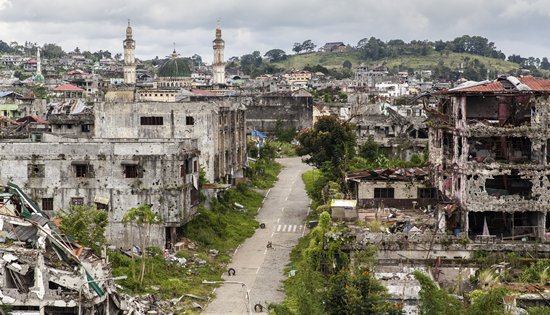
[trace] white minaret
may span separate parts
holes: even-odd
[[[37,54],[36,56],[37,60],[37,64],[36,75],[39,76],[37,75],[42,75],[41,70],[41,61],[40,48],[37,48]]]
[[[136,84],[136,76],[135,53],[135,42],[132,37],[132,29],[130,25],[130,20],[128,20],[128,26],[126,30],[126,38],[123,42],[124,52],[124,64],[123,68],[124,76],[124,80],[125,84]]]
[[[212,66],[213,71],[212,84],[225,84],[225,72],[224,53],[224,49],[225,43],[221,36],[221,29],[218,23],[216,30],[216,37],[213,42],[214,56]]]

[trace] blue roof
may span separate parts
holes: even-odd
[[[255,129],[253,129],[252,132],[252,137],[255,137],[263,139],[267,138],[267,137],[264,133],[260,132]]]
[[[15,96],[21,96],[21,94],[17,93],[16,93],[13,91],[0,91],[0,97],[5,97],[12,94],[15,94]]]

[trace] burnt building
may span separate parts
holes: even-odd
[[[459,206],[449,215],[448,228],[461,228],[472,237],[480,235],[493,235],[504,240],[520,238],[543,239],[550,222],[547,213],[550,208],[550,178],[549,157],[550,133],[548,128],[550,123],[549,106],[550,81],[529,77],[500,77],[494,82],[469,82],[438,94],[439,102],[428,113],[430,120],[430,161],[433,168],[433,179],[444,196]]]

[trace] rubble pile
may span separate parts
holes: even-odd
[[[39,311],[44,310],[45,314],[56,314],[67,311],[82,314],[119,314],[125,303],[117,295],[110,268],[106,261],[89,250],[74,242],[70,236],[64,234],[34,202],[16,185],[9,183],[1,187],[0,200],[0,274],[0,302],[10,305],[13,310]]]

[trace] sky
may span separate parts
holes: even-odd
[[[210,63],[212,59],[212,43],[218,19],[222,28],[226,45],[225,58],[247,54],[257,50],[262,54],[275,47],[291,54],[293,43],[311,39],[319,48],[327,42],[341,41],[354,47],[360,39],[373,36],[386,41],[393,39],[412,40],[450,40],[463,35],[479,35],[487,38],[507,55],[518,54],[524,57],[550,57],[550,37],[546,33],[550,28],[550,0],[462,0],[458,1],[428,0],[206,0],[95,0],[91,1],[73,0],[0,0],[0,41],[35,42],[41,46],[45,43],[56,43],[68,52],[77,47],[88,51],[108,50],[114,54],[123,52],[122,46],[128,19],[131,19],[136,47],[136,57],[140,59],[162,58],[170,54],[174,48],[182,56],[202,55],[203,61]]]

